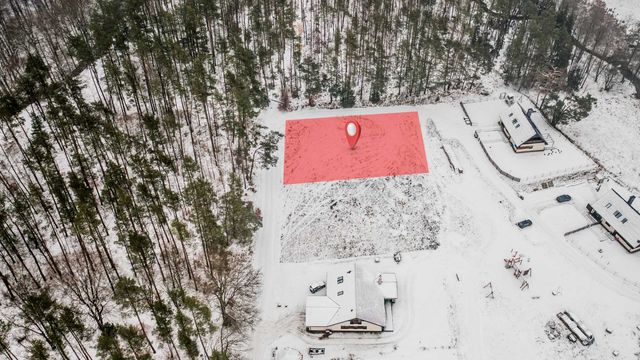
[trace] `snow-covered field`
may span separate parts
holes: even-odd
[[[627,84],[618,85],[611,93],[590,91],[593,95],[598,97],[598,101],[587,118],[579,122],[561,126],[562,130],[587,152],[598,160],[607,170],[611,172],[627,185],[635,188],[636,192],[640,191],[640,143],[637,138],[640,134],[640,102],[632,96],[633,88]]]
[[[530,116],[547,143],[543,152],[523,153],[518,154],[513,151],[508,139],[504,135],[497,122],[500,113],[508,108],[505,102],[501,100],[491,100],[480,102],[464,104],[472,121],[480,127],[478,131],[479,137],[483,143],[488,154],[501,169],[521,182],[527,184],[553,179],[564,176],[582,172],[594,171],[597,167],[595,163],[554,128],[550,126],[539,112],[535,112]],[[520,97],[520,102],[525,109],[535,107],[526,97]]]
[[[595,199],[595,184],[590,176],[580,175],[569,181],[557,182],[554,188],[526,193],[521,200],[513,183],[498,173],[487,158],[473,134],[477,127],[466,125],[458,102],[424,106],[337,110],[308,110],[284,114],[271,110],[263,113],[264,122],[271,128],[282,131],[285,119],[366,113],[418,111],[429,165],[429,173],[391,178],[365,179],[331,183],[283,185],[282,147],[278,166],[258,174],[255,204],[262,209],[264,227],[256,233],[255,264],[264,273],[264,289],[259,303],[262,319],[256,330],[248,357],[255,359],[306,359],[308,347],[325,347],[327,359],[554,359],[561,358],[598,359],[611,358],[614,350],[620,352],[619,358],[630,359],[639,351],[640,290],[607,263],[635,261],[636,256],[611,249],[603,249],[609,260],[603,261],[590,253],[592,247],[599,248],[602,240],[616,246],[595,228],[564,238],[564,232],[589,222],[584,209],[587,202]],[[337,335],[324,340],[304,332],[304,305],[310,282],[324,279],[327,270],[336,264],[355,261],[370,272],[389,271],[398,274],[399,298],[394,307],[394,332],[381,334]],[[566,310],[575,312],[595,335],[595,344],[589,347],[568,342],[568,331],[558,324],[562,337],[550,341],[545,331],[549,321],[557,322],[556,313]],[[526,266],[533,268],[528,289],[521,291],[522,278],[516,279],[502,261],[514,251],[524,254]],[[443,143],[452,149],[464,174],[452,172],[441,148]],[[390,254],[397,249],[416,250],[405,252],[401,264],[394,263]],[[554,200],[559,194],[570,194],[575,200],[562,206]],[[521,231],[513,223],[526,218],[531,219],[534,225]],[[420,250],[432,241],[440,243],[438,249]],[[495,297],[488,297],[490,282]],[[383,259],[376,264],[373,254]],[[424,225],[433,226],[424,234]]]
[[[617,16],[622,20],[632,22],[637,21],[637,19],[640,19],[640,0],[604,0],[607,7],[612,9]]]
[[[293,185],[285,187],[283,195],[285,199],[283,211],[287,214],[282,230],[282,261],[306,261],[323,259],[340,258],[433,248],[438,246],[436,240],[440,231],[440,221],[444,207],[437,184],[430,180],[430,174],[415,175]]]

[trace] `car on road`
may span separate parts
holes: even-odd
[[[520,228],[523,229],[532,225],[532,221],[528,219],[525,219],[515,224]]]
[[[570,195],[568,195],[564,194],[557,197],[556,199],[558,203],[562,203],[570,201],[572,199]]]
[[[309,285],[309,290],[311,293],[315,293],[320,290],[324,288],[325,288],[326,284],[324,281],[317,281],[319,282],[315,282]]]

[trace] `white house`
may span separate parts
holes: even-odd
[[[615,189],[606,189],[599,199],[592,204],[588,204],[587,207],[592,217],[601,223],[604,228],[613,235],[618,242],[628,251],[633,253],[640,250],[640,213],[634,205],[635,196],[631,196],[627,199],[623,198]]]
[[[510,106],[507,110],[500,114],[500,118],[499,123],[505,135],[509,140],[514,151],[518,153],[524,152],[543,151],[547,143],[536,126],[531,120],[529,115],[525,113],[520,104],[516,102]]]
[[[397,293],[395,274],[382,274],[377,277],[369,275],[352,263],[327,273],[326,285],[326,296],[307,296],[306,307],[305,325],[308,332],[322,332],[328,330],[342,332],[380,332],[384,330],[387,323],[387,314],[385,308],[385,301],[395,301]]]

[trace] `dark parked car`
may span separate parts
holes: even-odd
[[[309,348],[308,351],[309,355],[321,355],[325,354],[325,348]]]
[[[395,252],[393,256],[394,260],[396,263],[400,263],[402,258],[401,253],[399,252]]]
[[[515,224],[520,228],[523,229],[532,225],[532,221],[528,219],[521,221]]]
[[[556,198],[557,202],[562,203],[570,201],[572,199],[570,195],[568,195],[564,194],[566,195],[561,195]]]

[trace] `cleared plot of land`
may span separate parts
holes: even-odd
[[[429,175],[420,175],[391,177],[288,186],[284,188],[286,218],[283,225],[281,239],[281,262],[298,262],[323,259],[340,258],[425,249],[437,246],[436,240],[441,227],[440,219],[444,206],[441,201],[437,185],[430,180]]]
[[[300,120],[290,120],[286,122],[285,142],[284,184],[293,184],[412,174],[428,172],[425,150],[417,112],[402,112],[395,113],[332,117]],[[345,137],[345,124],[351,120],[357,120],[362,128],[360,140],[353,151],[349,146]]]

